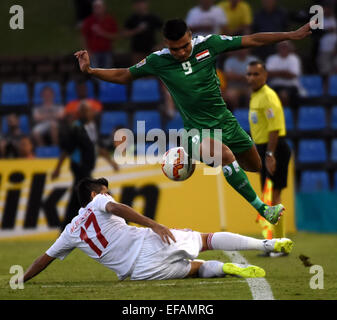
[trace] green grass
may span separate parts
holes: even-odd
[[[136,299],[145,300],[171,300],[195,299],[202,300],[248,300],[252,298],[247,282],[243,279],[229,277],[222,279],[191,279],[160,281],[118,281],[114,273],[88,257],[79,250],[75,250],[63,261],[56,260],[48,268],[35,278],[26,283],[23,290],[12,290],[9,285],[10,275],[9,270],[11,265],[21,265],[26,269],[32,261],[48,248],[53,243],[49,241],[16,241],[14,242],[0,242],[1,261],[0,268],[0,299],[66,299],[105,299],[128,300]],[[266,279],[270,285],[275,299],[300,300],[337,299],[337,268],[336,249],[337,235],[298,233],[291,238],[296,242],[291,256],[275,259],[258,257],[256,252],[241,252],[250,263],[263,267],[267,271]],[[310,278],[315,274],[310,274],[310,268],[304,266],[299,257],[300,253],[310,257],[310,263],[323,266],[324,272],[324,290],[314,290],[309,287]],[[200,258],[229,261],[227,257],[220,251],[202,253]]]

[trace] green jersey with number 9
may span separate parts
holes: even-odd
[[[167,48],[153,53],[137,64],[129,68],[134,79],[147,76],[155,76],[162,80],[173,98],[175,103],[181,114],[186,129],[191,129],[216,128],[223,127],[226,121],[226,117],[232,117],[231,113],[227,108],[220,91],[219,80],[216,73],[216,59],[219,54],[228,51],[236,50],[241,48],[241,36],[233,37],[218,35],[210,35],[205,37],[201,36],[192,39],[192,51],[188,60],[183,62],[178,61],[172,56]]]

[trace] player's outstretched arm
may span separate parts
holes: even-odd
[[[26,271],[23,277],[23,282],[25,282],[29,280],[37,275],[47,267],[55,258],[51,257],[46,254],[43,254],[43,255],[36,259],[33,263]]]
[[[126,221],[135,223],[150,228],[159,235],[164,242],[170,244],[170,239],[176,242],[174,235],[171,233],[170,229],[165,226],[160,224],[153,220],[147,217],[140,214],[128,206],[120,203],[108,202],[106,206],[106,211],[112,214],[116,215],[125,219]]]
[[[81,50],[74,53],[75,56],[78,60],[79,66],[82,72],[89,74],[101,80],[115,83],[120,84],[126,84],[130,83],[133,79],[131,74],[128,68],[109,69],[91,68],[90,65],[90,60],[88,52],[85,50]]]
[[[310,27],[310,23],[308,23],[303,26],[295,31],[285,32],[280,32],[258,33],[252,34],[250,35],[242,36],[242,47],[248,48],[251,47],[257,47],[271,44],[287,40],[299,40],[303,39],[313,33],[312,32]]]

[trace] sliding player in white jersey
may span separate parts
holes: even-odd
[[[182,230],[170,229],[138,213],[128,206],[116,202],[108,191],[108,181],[103,178],[97,179],[85,178],[78,184],[78,196],[82,207],[77,215],[68,225],[53,245],[28,268],[23,277],[24,282],[34,277],[47,267],[55,258],[64,259],[74,248],[78,248],[97,261],[115,272],[121,281],[129,276],[131,280],[158,280],[182,278],[196,276],[204,278],[217,277],[222,277],[228,274],[243,277],[265,277],[265,272],[262,268],[255,266],[247,266],[217,261],[209,261],[195,260],[201,251],[208,250],[224,250],[228,251],[245,250],[260,250],[266,252],[290,252],[294,243],[289,239],[260,240],[228,232],[202,233],[190,230]],[[136,223],[146,228],[130,226],[125,221]]]

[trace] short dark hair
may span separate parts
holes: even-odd
[[[261,65],[264,70],[266,70],[266,67],[264,62],[260,60],[255,60],[251,61],[248,65],[249,66],[254,66]]]
[[[178,18],[176,19],[172,19],[167,21],[164,26],[163,29],[163,34],[165,38],[172,41],[176,41],[183,37],[188,30],[189,30],[184,20]]]
[[[76,188],[78,199],[81,206],[81,207],[85,207],[92,199],[91,198],[91,192],[93,191],[97,193],[101,191],[103,186],[104,186],[108,187],[108,183],[107,179],[103,178],[96,179],[90,178],[84,178],[77,184]]]

